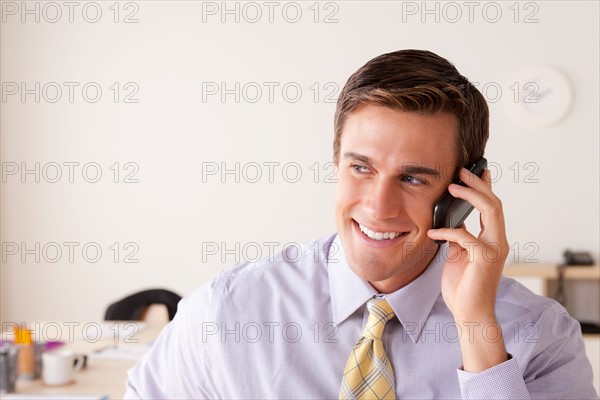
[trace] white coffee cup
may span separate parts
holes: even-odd
[[[69,350],[58,350],[54,351],[46,352],[42,354],[42,377],[45,384],[50,385],[61,385],[69,383],[73,381],[73,377],[75,372],[80,370],[84,363],[84,359],[83,355],[75,355],[75,353]]]

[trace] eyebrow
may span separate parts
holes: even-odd
[[[438,170],[413,163],[403,163],[403,164],[399,171],[402,175],[403,174],[428,175],[436,178],[440,177],[440,173]],[[370,166],[374,165],[370,157],[353,152],[347,152],[343,154],[343,159],[353,159],[364,163]]]
[[[356,160],[364,163],[370,165],[372,165],[372,161],[369,157],[353,152],[345,152],[343,156],[344,159],[348,159],[348,158]]]
[[[407,163],[407,165],[402,167],[402,172],[406,174],[424,175],[428,175],[437,178],[441,176],[438,170],[423,166],[421,166],[411,163]]]

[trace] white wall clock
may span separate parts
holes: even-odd
[[[554,126],[564,119],[572,107],[573,99],[572,88],[566,75],[554,68],[547,66],[538,66],[525,69],[518,73],[511,82],[510,91],[511,97],[508,102],[510,112],[517,122],[527,127],[538,128]]]

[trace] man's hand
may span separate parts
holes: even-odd
[[[478,372],[505,361],[507,357],[501,330],[495,316],[495,306],[497,289],[509,248],[506,236],[501,200],[492,192],[490,174],[489,170],[484,171],[481,179],[464,168],[460,172],[460,178],[468,187],[451,184],[449,190],[453,196],[467,201],[479,210],[481,229],[479,236],[475,237],[467,231],[464,225],[456,229],[433,229],[428,232],[429,238],[448,240],[449,249],[442,275],[442,296],[461,330],[461,347],[465,371]]]

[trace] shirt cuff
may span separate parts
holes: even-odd
[[[509,354],[509,359],[502,363],[478,373],[468,372],[461,369],[457,369],[459,383],[463,399],[529,399],[530,397],[520,369],[516,360]]]

